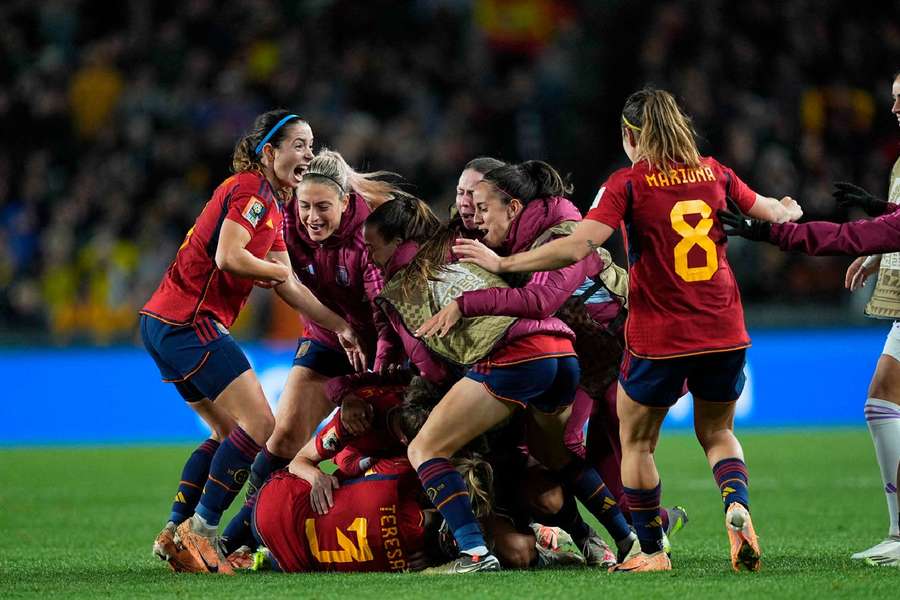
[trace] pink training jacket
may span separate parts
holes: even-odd
[[[784,250],[799,251],[809,255],[847,255],[856,256],[900,251],[900,205],[888,204],[888,213],[874,219],[866,219],[840,224],[821,221],[814,221],[800,224],[794,223],[772,224],[769,240]]]
[[[463,316],[470,317],[485,315],[505,315],[531,319],[545,319],[552,316],[579,288],[593,284],[591,278],[601,271],[604,265],[598,255],[594,252],[573,265],[552,271],[536,272],[523,287],[509,288],[493,288],[466,292],[457,300]],[[576,206],[563,196],[531,201],[512,223],[503,245],[495,250],[502,256],[527,251],[543,232],[564,221],[582,221],[582,216]],[[594,295],[585,305],[590,315],[601,324],[613,319],[618,313],[619,303],[603,291]]]
[[[368,357],[375,350],[375,370],[399,360],[401,352],[397,340],[382,313],[372,301],[380,292],[383,286],[381,273],[371,260],[364,244],[362,226],[371,211],[363,198],[351,192],[348,207],[337,230],[322,243],[312,241],[299,219],[296,200],[292,201],[284,210],[284,236],[294,271],[300,279],[324,305],[344,318],[360,338]],[[341,347],[335,333],[307,320],[303,335],[340,351]]]

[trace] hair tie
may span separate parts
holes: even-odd
[[[297,114],[289,114],[280,120],[267,134],[258,144],[255,149],[255,155],[260,155],[263,147],[280,128],[288,121],[294,118],[301,119]]]
[[[622,118],[622,120],[625,125],[630,128],[636,131],[641,131],[641,128],[629,122],[623,113]]]

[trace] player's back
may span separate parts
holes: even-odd
[[[629,350],[638,356],[661,358],[735,349],[749,346],[738,289],[725,254],[726,235],[714,217],[716,210],[726,208],[726,195],[730,195],[748,210],[756,196],[728,169],[706,156],[695,169],[680,164],[662,172],[643,161],[613,174],[602,188],[588,217],[616,227],[620,218],[625,224],[630,267],[629,318],[626,333]]]
[[[254,518],[257,531],[283,570],[290,572],[315,571],[357,572],[400,571],[407,568],[410,554],[421,551],[425,539],[421,511],[413,498],[416,481],[413,471],[402,473],[371,473],[359,479],[344,481],[334,493],[334,505],[325,516],[314,513],[309,501],[309,483],[286,472],[276,473],[260,492]]]
[[[174,325],[192,324],[199,314],[207,314],[227,327],[232,324],[253,288],[253,280],[226,273],[218,269],[215,258],[221,228],[226,217],[238,223],[251,233],[251,239],[245,248],[258,258],[264,258],[270,249],[284,250],[283,237],[281,232],[282,216],[271,187],[262,175],[252,172],[242,172],[227,179],[218,186],[190,229],[158,288],[142,310],[146,314],[159,318]]]

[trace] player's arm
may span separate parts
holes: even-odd
[[[250,232],[242,225],[230,219],[225,218],[221,226],[215,254],[215,261],[218,268],[223,271],[238,276],[276,283],[281,283],[293,277],[291,271],[282,264],[260,259],[254,256],[246,247],[252,237]]]
[[[479,241],[461,238],[457,239],[453,251],[461,257],[461,261],[474,263],[494,273],[511,272],[529,272],[548,271],[566,267],[583,259],[603,244],[613,233],[613,227],[591,219],[580,221],[571,235],[554,240],[535,249],[501,258]]]
[[[336,333],[342,346],[355,370],[364,371],[366,367],[366,359],[358,338],[356,334],[345,320],[318,300],[313,293],[294,276],[288,252],[284,251],[270,251],[267,256],[268,259],[287,268],[290,276],[274,288],[280,297],[293,308],[318,324]]]
[[[318,514],[325,514],[334,506],[333,491],[339,488],[339,483],[336,477],[325,474],[317,465],[323,460],[317,449],[315,436],[303,446],[288,466],[289,472],[309,483],[311,487],[310,494],[310,500],[313,510]]]
[[[764,221],[772,223],[784,223],[798,220],[803,214],[802,210],[797,202],[789,196],[785,196],[781,200],[756,194],[756,199],[752,206],[747,212],[748,216]]]

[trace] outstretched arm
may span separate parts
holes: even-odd
[[[580,221],[571,235],[554,240],[533,250],[501,258],[479,241],[460,238],[452,250],[461,257],[461,261],[475,263],[489,271],[497,273],[508,272],[533,272],[554,270],[568,266],[584,258],[603,244],[613,233],[613,228],[605,224],[589,219]]]

